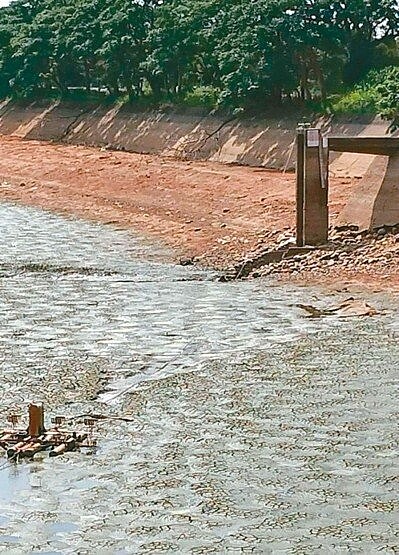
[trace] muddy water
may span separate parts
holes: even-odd
[[[9,406],[23,409],[29,399],[43,399],[49,411],[75,417],[87,413],[130,417],[132,421],[107,420],[98,424],[99,450],[94,454],[75,453],[59,459],[42,458],[20,465],[0,463],[0,553],[245,553],[396,552],[399,548],[398,510],[397,373],[399,366],[399,320],[395,301],[375,297],[374,302],[389,308],[387,315],[372,319],[311,321],[302,318],[294,304],[324,299],[320,292],[277,287],[264,283],[218,284],[210,274],[165,263],[166,253],[143,244],[125,232],[53,216],[40,211],[4,204],[0,205],[0,289],[1,401],[5,415]]]

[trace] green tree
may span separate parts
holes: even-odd
[[[93,86],[107,89],[114,96],[128,93],[131,100],[143,95],[150,85],[155,97],[177,99],[194,98],[202,89],[212,98],[215,91],[220,91],[219,102],[229,107],[263,107],[289,101],[326,100],[331,93],[341,92],[363,79],[370,69],[398,65],[399,57],[396,36],[399,25],[398,0],[15,0],[10,6],[0,9],[0,94],[36,95],[67,94],[71,87],[84,87],[89,93]]]
[[[105,9],[100,13],[99,22],[101,33],[101,44],[97,53],[103,64],[104,80],[108,88],[113,94],[118,95],[121,86],[125,89],[131,98],[141,93],[143,72],[141,67],[145,57],[145,45],[148,29],[148,22],[146,18],[147,10],[145,5],[127,0],[115,0],[111,3],[107,3]]]
[[[399,12],[397,0],[338,0],[331,3],[334,13],[331,23],[344,32],[344,42],[347,52],[347,60],[344,73],[344,82],[350,84],[356,83],[364,77],[372,67],[381,38],[392,36],[396,36],[399,25]]]
[[[100,61],[98,53],[102,43],[102,37],[99,19],[103,4],[97,0],[82,0],[76,2],[74,7],[65,17],[60,27],[59,38],[60,48],[67,53],[75,63],[75,71],[82,77],[74,80],[77,87],[80,83],[89,93],[93,84],[97,85],[101,84],[98,73]]]
[[[198,84],[202,84],[200,76],[204,68],[203,59],[209,52],[209,46],[205,47],[201,32],[206,24],[207,12],[207,3],[200,1],[196,2],[184,0],[180,1],[175,0],[165,3],[157,8],[152,28],[149,33],[148,44],[149,56],[145,67],[147,71],[147,78],[155,93],[159,95],[162,91],[172,97],[176,95],[182,96],[194,86]]]

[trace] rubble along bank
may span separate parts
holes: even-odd
[[[318,247],[296,248],[292,240],[275,241],[274,248],[260,249],[248,256],[246,260],[236,266],[226,274],[226,279],[243,277],[254,278],[273,276],[284,281],[288,280],[300,283],[351,286],[357,285],[378,291],[387,289],[399,291],[398,263],[399,259],[399,226],[385,227],[373,232],[360,232],[355,229],[331,230],[329,244]]]

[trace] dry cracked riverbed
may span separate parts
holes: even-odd
[[[336,302],[342,295],[328,297],[321,291],[274,285],[269,281],[217,283],[209,273],[167,264],[167,254],[124,232],[10,204],[0,204],[0,235],[1,399],[3,423],[8,409],[16,406],[23,410],[30,399],[44,400],[48,412],[77,416],[86,413],[129,416],[132,422],[109,420],[98,423],[99,449],[95,455],[74,453],[59,459],[39,458],[30,463],[0,463],[0,553],[87,554],[176,553],[394,553],[399,551],[398,502],[399,463],[397,430],[398,424],[399,315],[397,299],[380,296],[367,299],[388,311],[384,315],[366,319],[306,320],[295,306],[296,302]]]

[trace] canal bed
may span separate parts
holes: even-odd
[[[2,421],[15,405],[22,411],[29,400],[43,400],[49,413],[74,417],[87,413],[128,417],[132,421],[104,420],[98,426],[99,449],[95,455],[76,453],[57,459],[42,458],[18,465],[0,462],[0,552],[9,553],[301,553],[341,551],[370,553],[378,550],[392,552],[399,549],[398,508],[398,419],[399,319],[396,299],[375,295],[370,301],[387,310],[385,315],[364,319],[306,319],[295,305],[299,302],[332,303],[344,298],[344,294],[326,296],[320,289],[293,288],[264,281],[220,284],[211,272],[168,264],[168,253],[122,231],[11,204],[0,204],[0,358]]]

